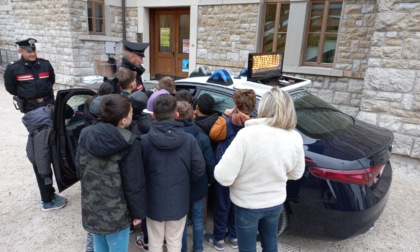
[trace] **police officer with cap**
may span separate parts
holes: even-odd
[[[27,118],[42,118],[37,109],[54,103],[53,85],[55,82],[55,75],[53,67],[48,60],[37,57],[36,48],[35,44],[38,40],[31,38],[16,42],[22,58],[10,63],[7,67],[4,74],[4,81],[6,90],[14,96],[14,100],[18,102],[21,112],[25,113],[24,119],[28,122],[31,121]],[[66,198],[55,194],[55,190],[52,184],[52,173],[49,174],[47,178],[41,174],[34,160],[30,160],[33,164],[34,170],[41,196],[42,202],[42,211],[48,211],[61,208],[65,206],[67,202]],[[41,139],[42,145],[35,145],[41,143],[39,142],[30,145],[37,148],[35,155],[35,148],[31,153],[33,158],[37,160],[42,160],[42,168],[49,164],[50,160],[45,151],[44,147],[49,148],[48,143]],[[30,133],[28,141],[35,138],[32,131]],[[33,130],[38,132],[38,129]],[[35,113],[30,113],[32,111]]]
[[[23,107],[19,109],[24,113],[26,113],[40,107],[45,106],[48,104],[54,104],[53,84],[55,83],[55,75],[53,67],[48,60],[37,57],[36,48],[35,44],[38,40],[31,38],[16,42],[16,43],[19,48],[19,54],[21,54],[21,59],[15,61],[8,65],[4,74],[4,81],[6,90],[11,94],[15,96],[15,100],[21,101],[20,106]]]
[[[141,75],[145,72],[145,68],[142,65],[145,57],[144,53],[150,43],[138,43],[126,41],[123,41],[123,57],[121,67],[127,68],[137,73],[136,78],[137,90],[146,91],[144,87]]]

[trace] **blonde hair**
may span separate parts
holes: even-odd
[[[193,119],[193,110],[192,105],[185,101],[177,101],[177,111],[179,114],[179,118],[182,119],[189,121],[192,121]]]
[[[267,118],[266,124],[273,127],[281,128],[286,130],[290,130],[295,128],[297,123],[297,118],[293,100],[291,96],[288,93],[277,87],[273,87],[272,89],[264,94],[259,104],[258,111],[258,117],[263,118]]]

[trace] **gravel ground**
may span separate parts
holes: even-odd
[[[2,78],[0,84],[0,107],[4,109],[0,110],[0,138],[2,142],[0,149],[1,178],[0,191],[0,251],[85,251],[86,234],[81,225],[80,202],[80,187],[78,183],[61,194],[68,198],[68,205],[61,210],[48,212],[41,212],[40,198],[32,168],[26,157],[25,149],[27,137],[27,132],[21,121],[22,114],[14,109],[11,96],[5,91]],[[364,234],[354,238],[338,242],[330,242],[306,239],[285,234],[279,238],[279,246],[281,251],[420,251],[420,245],[418,239],[420,235],[420,184],[420,161],[394,155],[392,159],[394,170],[394,178],[388,203],[382,215],[376,223],[375,228]],[[132,235],[130,251],[140,251],[134,244],[134,235]],[[204,251],[216,251],[206,245]],[[208,225],[206,229],[210,232],[212,226]],[[233,251],[230,247],[227,251]],[[211,223],[211,219],[207,223]]]

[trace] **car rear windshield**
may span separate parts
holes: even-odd
[[[346,129],[354,124],[354,119],[350,116],[340,111],[316,96],[304,91],[299,91],[290,95],[293,97],[298,121],[296,128],[307,136],[318,139],[327,137],[338,132]]]

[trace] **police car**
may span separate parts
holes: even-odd
[[[177,90],[186,89],[193,95],[193,107],[200,94],[209,93],[216,101],[215,111],[220,114],[225,110],[234,106],[232,96],[236,89],[252,88],[257,93],[257,105],[252,115],[256,116],[258,103],[262,95],[273,86],[279,86],[290,94],[294,100],[298,121],[296,129],[303,137],[306,166],[303,177],[296,181],[287,181],[287,198],[279,222],[279,235],[287,228],[291,234],[322,239],[339,240],[355,236],[370,230],[383,211],[388,199],[392,178],[392,168],[389,159],[392,151],[393,133],[389,131],[358,120],[342,112],[304,89],[310,85],[312,81],[281,74],[281,54],[250,54],[247,71],[242,72],[241,76],[233,77],[224,70],[215,71],[211,76],[192,77],[175,81]],[[74,163],[78,137],[84,125],[83,117],[78,109],[88,97],[95,94],[93,90],[83,89],[59,90],[56,100],[54,128],[51,140],[54,156],[54,169],[58,187],[61,192],[78,181]],[[75,111],[73,118],[66,118],[64,111],[69,104]]]

